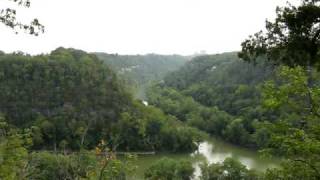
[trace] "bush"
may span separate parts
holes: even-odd
[[[181,161],[176,161],[172,159],[166,158],[164,158],[152,164],[150,168],[146,170],[145,174],[145,178],[149,180],[188,180],[192,178],[193,177],[194,169],[192,166],[191,162],[183,160]]]

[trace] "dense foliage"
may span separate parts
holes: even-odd
[[[78,148],[86,144],[87,146],[92,147],[102,138],[104,129],[110,128],[112,124],[116,122],[122,112],[130,106],[130,96],[118,83],[115,75],[110,69],[106,67],[93,55],[86,54],[85,52],[74,50],[66,50],[61,48],[54,51],[49,55],[43,55],[34,57],[17,54],[4,55],[0,56],[0,92],[1,101],[0,104],[0,110],[7,119],[9,123],[21,127],[31,127],[34,137],[34,146],[39,148],[52,146],[55,149],[63,142],[67,143],[71,148]]]
[[[252,170],[247,169],[244,165],[237,161],[231,158],[226,158],[222,163],[218,163],[208,164],[206,163],[201,165],[201,174],[200,179],[203,180],[212,180],[216,179],[223,180],[235,179],[240,180],[257,180],[261,178],[259,174],[256,172]]]
[[[266,175],[267,179],[319,179],[320,175],[319,154],[320,156],[319,135],[319,112],[320,108],[319,103],[319,72],[315,72],[313,69],[319,70],[319,65],[320,61],[319,57],[320,30],[319,26],[320,10],[320,5],[318,0],[301,0],[300,4],[296,6],[289,4],[285,7],[278,7],[276,11],[277,15],[274,22],[266,21],[266,32],[259,32],[242,43],[242,50],[239,54],[244,60],[256,62],[259,55],[266,55],[270,61],[289,66],[292,68],[285,67],[279,68],[276,80],[267,82],[264,87],[264,102],[267,108],[277,110],[281,113],[277,115],[274,123],[265,122],[263,126],[271,138],[270,138],[265,151],[284,156],[287,160],[280,169],[269,170]]]
[[[288,5],[284,7],[277,7],[276,12],[276,17],[274,21],[266,21],[266,31],[261,31],[251,36],[242,43],[242,50],[239,54],[240,57],[247,61],[257,61],[257,57],[262,55],[267,56],[269,60],[278,64],[282,64],[290,66],[316,67],[319,67],[320,59],[319,53],[320,43],[320,29],[319,25],[320,11],[320,5],[318,0],[299,0],[302,2],[297,6],[288,3]]]
[[[179,161],[176,161],[172,159],[167,158],[163,158],[155,162],[146,170],[145,174],[145,178],[149,180],[189,180],[193,177],[194,169],[192,166],[191,162],[183,160]]]
[[[197,144],[201,142],[205,136],[205,134],[194,128],[187,126],[180,122],[174,117],[170,116],[166,116],[162,111],[156,108],[152,107],[146,107],[140,103],[138,103],[138,107],[132,111],[123,113],[118,122],[113,128],[111,139],[115,140],[112,147],[117,146],[121,149],[129,151],[129,150],[133,150],[137,151],[141,150],[158,151],[185,152],[189,152],[197,149]]]
[[[33,149],[51,149],[55,151],[59,149],[65,151],[83,148],[93,149],[101,139],[106,139],[111,149],[129,151],[137,150],[183,151],[190,151],[196,149],[196,144],[201,138],[202,134],[196,130],[181,124],[174,118],[163,114],[161,110],[151,107],[144,106],[141,102],[134,100],[117,78],[116,74],[93,55],[77,50],[59,48],[48,55],[32,56],[20,54],[4,54],[0,56],[0,111],[6,119],[9,124],[22,128],[30,128],[33,139]]]
[[[192,126],[221,137],[225,140],[236,144],[263,149],[263,153],[280,156],[286,159],[283,163],[282,169],[269,169],[263,177],[267,179],[302,179],[319,179],[319,173],[319,106],[319,72],[311,71],[303,67],[290,68],[286,66],[275,67],[261,60],[255,66],[240,61],[231,54],[222,54],[222,55],[198,57],[188,63],[178,71],[167,76],[165,82],[156,84],[148,92],[150,103],[160,108],[166,113],[174,116]],[[213,173],[217,173],[217,176],[223,176],[223,170],[216,165],[212,165]],[[312,87],[308,82],[312,78]],[[233,60],[225,57],[233,56]]]
[[[230,142],[240,145],[255,147],[261,147],[265,142],[262,132],[256,133],[256,126],[259,121],[273,121],[277,111],[272,111],[264,108],[261,102],[261,86],[265,80],[274,79],[274,67],[265,61],[255,65],[248,64],[238,59],[236,53],[223,53],[225,54],[197,57],[189,62],[178,71],[172,73],[166,76],[164,83],[155,84],[148,92],[149,102],[154,105],[160,108],[166,113],[176,116],[179,119],[186,122],[190,125],[205,131],[213,135],[217,135]]]
[[[120,82],[114,72],[94,55],[79,50],[59,48],[48,55],[31,56],[20,53],[8,54],[1,53],[0,58],[0,110],[1,114],[0,127],[0,179],[124,179],[134,166],[125,161],[117,159],[116,152],[123,151],[153,151],[186,152],[194,151],[203,139],[205,134],[196,129],[183,124],[176,117],[165,115],[160,109],[150,106],[145,106],[141,101],[133,99],[131,95]],[[92,152],[94,148],[96,153]]]
[[[181,94],[176,90],[159,86],[153,86],[149,91],[149,102],[162,109],[166,113],[174,116],[191,126],[196,127],[211,134],[223,136],[223,135],[228,132],[224,132],[228,125],[232,121],[233,117],[227,113],[219,110],[217,107],[206,107],[197,102],[191,97],[185,96]]]
[[[282,112],[277,118],[277,121],[273,123],[265,122],[261,125],[269,131],[270,139],[264,152],[283,156],[288,160],[283,163],[283,168],[270,170],[266,173],[269,179],[276,179],[280,178],[289,179],[293,177],[300,179],[319,179],[320,177],[319,171],[320,167],[319,162],[320,148],[319,133],[320,126],[319,117],[319,103],[320,93],[319,80],[315,81],[313,87],[308,87],[308,74],[306,70],[301,67],[291,68],[285,67],[281,67],[278,72],[276,81],[270,81],[265,83],[263,92],[264,96],[264,102],[265,106],[271,109],[276,109]],[[309,97],[311,97],[312,109],[309,109]]]
[[[0,139],[0,179],[13,180],[20,179],[18,180],[34,179],[38,180],[59,179],[108,179],[112,178],[121,179],[125,179],[126,175],[130,173],[134,170],[134,166],[132,166],[131,162],[133,158],[129,156],[120,162],[112,153],[107,151],[101,143],[96,147],[96,152],[86,151],[84,150],[80,152],[68,155],[51,153],[46,151],[29,153],[28,148],[32,143],[30,131],[28,129],[22,130],[14,128],[9,125],[2,118],[0,121],[0,130],[1,134]]]

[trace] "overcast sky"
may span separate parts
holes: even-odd
[[[285,0],[31,0],[33,6],[29,9],[19,9],[18,14],[21,19],[26,22],[36,16],[46,27],[46,33],[38,37],[33,37],[23,33],[17,35],[10,29],[0,24],[0,50],[10,52],[19,50],[33,54],[49,52],[58,47],[71,47],[92,52],[101,52],[125,54],[144,54],[148,53],[169,54],[178,54],[189,55],[204,50],[208,53],[216,53],[240,50],[240,44],[247,36],[264,28],[265,20],[274,18],[276,5],[285,4]],[[0,0],[0,7],[15,4],[6,0]]]

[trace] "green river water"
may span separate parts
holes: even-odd
[[[178,160],[184,159],[188,159],[192,162],[195,169],[195,179],[199,179],[197,177],[200,173],[199,164],[206,160],[210,163],[222,162],[225,158],[230,157],[234,158],[238,160],[245,165],[250,169],[254,169],[258,171],[263,171],[269,168],[273,167],[277,167],[280,162],[280,159],[274,158],[268,158],[270,159],[263,158],[255,151],[235,146],[217,139],[215,138],[210,138],[209,140],[200,144],[198,152],[181,154],[173,154],[165,153],[153,155],[149,155],[139,156],[135,164],[139,167],[134,174],[129,177],[129,179],[134,180],[138,180],[143,179],[143,175],[146,169],[154,162],[164,157],[172,158]]]

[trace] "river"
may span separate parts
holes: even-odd
[[[134,175],[132,175],[130,179],[134,180],[138,180],[143,179],[143,175],[145,171],[151,164],[160,159],[164,157],[172,158],[176,160],[188,159],[192,162],[195,169],[195,177],[200,176],[200,170],[199,165],[206,159],[209,163],[213,163],[222,162],[226,157],[231,157],[238,160],[245,165],[250,169],[254,169],[258,171],[263,171],[268,168],[277,167],[280,162],[280,160],[276,158],[268,158],[270,159],[263,158],[255,151],[247,149],[232,145],[221,140],[214,138],[210,138],[209,140],[200,144],[198,152],[181,154],[173,154],[165,153],[153,155],[149,155],[139,156],[135,164],[138,168]]]

